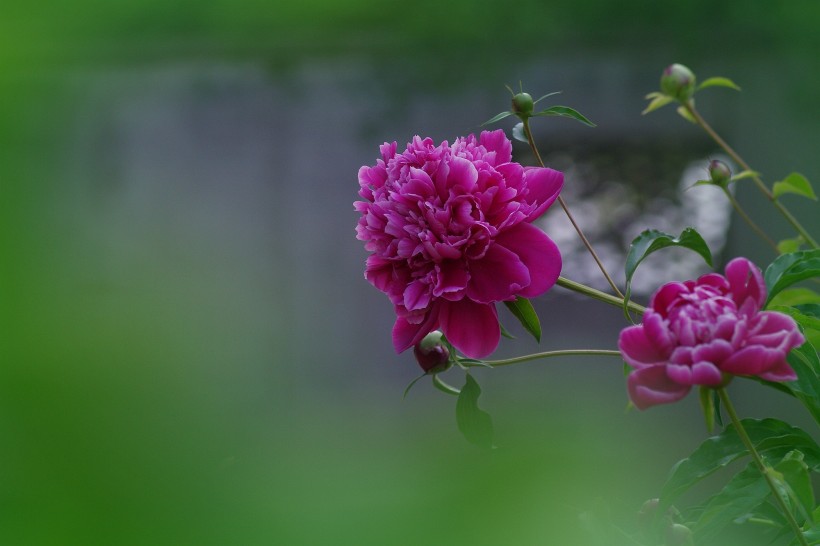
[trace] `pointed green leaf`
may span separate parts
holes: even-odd
[[[526,330],[540,343],[542,333],[539,319],[536,312],[531,303],[528,299],[519,296],[513,301],[504,301],[506,306],[519,321]]]
[[[732,524],[736,519],[749,513],[762,504],[771,493],[767,483],[754,463],[749,463],[744,469],[737,473],[721,491],[713,496],[704,504],[696,521],[692,526],[696,544],[706,542],[728,525]]]
[[[811,278],[820,277],[820,248],[781,255],[768,266],[764,274],[765,281],[768,294],[767,304],[782,290],[798,282]]]
[[[663,487],[661,495],[661,504],[667,508],[683,493],[706,477],[736,460],[749,454],[734,428],[731,424],[720,434],[707,439],[687,458],[677,463]],[[741,422],[759,453],[772,457],[781,457],[793,449],[800,449],[806,456],[806,461],[809,467],[815,469],[820,467],[820,448],[812,437],[802,430],[779,420],[769,418],[760,420],[746,419]]]
[[[574,119],[590,127],[595,127],[596,125],[576,110],[572,108],[564,106],[553,106],[534,114],[534,116],[559,116]]]
[[[465,384],[460,393],[456,405],[456,420],[459,429],[468,441],[480,447],[489,449],[493,447],[493,426],[491,416],[477,406],[478,399],[481,393],[480,387],[470,374],[467,374]]]
[[[529,142],[524,131],[523,126],[523,122],[519,122],[513,127],[512,131],[512,135],[514,139],[528,144]]]
[[[427,375],[426,373],[425,373],[421,375],[412,380],[406,388],[403,394],[403,398],[406,398],[407,395],[413,386],[421,379]]]
[[[643,115],[647,114],[664,106],[674,101],[675,99],[669,96],[659,93],[652,93],[646,96],[647,99],[651,98],[652,99],[648,106],[640,113]]]
[[[561,93],[561,91],[555,91],[557,92],[553,92],[546,94],[535,100],[533,104],[536,104],[542,100],[551,96],[553,96]]]
[[[816,201],[817,197],[809,181],[801,173],[791,173],[786,178],[781,181],[776,182],[773,186],[773,197],[776,199],[787,193],[791,193],[803,196]]]
[[[740,92],[741,88],[731,80],[727,78],[723,77],[713,77],[705,80],[698,86],[698,90],[706,88],[715,86],[726,87],[734,89]]]
[[[696,124],[697,122],[696,120],[689,112],[684,106],[679,106],[677,109],[677,113],[683,118],[691,123]]]
[[[780,240],[777,244],[777,251],[781,254],[787,254],[799,251],[801,246],[804,242],[801,236],[796,238]]]
[[[481,126],[483,126],[491,124],[501,120],[511,115],[513,115],[513,112],[509,111],[505,111],[498,114],[497,115],[481,124]]]
[[[804,454],[797,450],[789,452],[774,468],[777,472],[773,474],[778,484],[783,489],[784,497],[788,499],[793,512],[799,523],[812,521],[812,513],[815,507],[815,501],[809,469],[804,460]]]
[[[769,305],[788,306],[793,306],[795,307],[806,304],[820,304],[820,294],[811,289],[799,287],[801,288],[791,288],[783,290],[774,297],[770,299]]]
[[[760,176],[759,172],[749,170],[745,170],[731,177],[731,182],[735,182],[743,179],[752,178],[756,176]]]
[[[814,346],[807,342],[800,347],[793,349],[787,356],[787,361],[798,376],[796,381],[782,383],[807,409],[819,425],[820,423],[820,360]]]
[[[690,249],[702,256],[708,265],[712,266],[712,256],[707,244],[699,233],[694,228],[685,228],[678,237],[656,230],[645,230],[632,241],[627,255],[625,267],[626,287],[624,313],[627,313],[626,303],[631,295],[631,284],[632,278],[639,264],[652,253],[664,248],[674,246]]]

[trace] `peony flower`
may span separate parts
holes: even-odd
[[[664,285],[653,295],[641,325],[628,327],[620,333],[619,348],[624,359],[633,369],[628,378],[628,389],[631,400],[640,410],[661,403],[670,403],[685,397],[693,385],[717,388],[725,384],[733,375],[754,376],[777,382],[796,380],[796,375],[785,359],[791,349],[806,341],[792,318],[778,312],[760,311],[766,299],[766,288],[760,270],[746,258],[736,258],[726,265],[725,276],[714,273],[704,275],[696,281],[674,282]]]
[[[381,158],[376,165],[359,169],[360,197],[353,207],[361,214],[357,227],[357,236],[372,254],[367,258],[365,278],[389,297],[398,316],[393,328],[393,344],[398,353],[418,343],[428,333],[439,328],[451,344],[469,357],[481,358],[495,350],[501,337],[495,303],[521,297],[532,298],[545,292],[555,283],[561,269],[561,255],[551,238],[530,223],[544,213],[557,197],[563,185],[563,173],[547,168],[525,168],[511,160],[512,145],[501,130],[470,136],[436,146],[430,138],[415,137],[399,155],[395,143],[381,145]]]

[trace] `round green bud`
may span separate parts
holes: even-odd
[[[523,92],[513,95],[512,102],[512,109],[515,114],[528,116],[532,114],[534,106],[533,100],[530,94]]]
[[[726,163],[719,160],[711,160],[708,167],[708,171],[712,182],[720,186],[724,186],[731,180],[732,172]]]
[[[680,101],[686,101],[694,95],[696,79],[694,73],[687,67],[681,64],[672,64],[666,68],[663,72],[660,82],[661,89],[663,93]]]
[[[419,365],[425,373],[436,373],[446,370],[450,364],[450,355],[449,350],[443,341],[443,335],[441,331],[436,330],[426,335],[419,343],[414,346],[414,354]]]

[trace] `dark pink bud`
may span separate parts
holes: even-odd
[[[444,343],[442,338],[443,336],[441,331],[436,330],[426,335],[419,343],[414,346],[414,354],[418,363],[425,373],[444,371],[448,367],[450,356],[449,350]]]

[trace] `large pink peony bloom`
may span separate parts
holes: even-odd
[[[414,345],[432,330],[441,329],[452,344],[469,357],[481,358],[495,350],[501,336],[494,302],[538,296],[554,285],[561,270],[561,256],[555,244],[542,231],[530,224],[555,201],[563,184],[563,173],[547,168],[525,168],[511,160],[512,145],[501,130],[456,139],[451,146],[446,141],[437,147],[430,138],[415,137],[403,153],[396,154],[396,143],[381,145],[382,158],[373,166],[359,169],[360,196],[364,199],[353,204],[361,214],[356,235],[373,254],[367,258],[365,278],[389,296],[398,316],[393,329],[393,343],[398,353]]]
[[[686,396],[693,385],[719,387],[731,375],[754,376],[771,381],[789,381],[797,378],[785,359],[789,351],[805,341],[792,318],[781,313],[760,311],[766,299],[766,290],[760,270],[746,258],[736,258],[726,265],[725,276],[714,273],[702,276],[697,281],[673,282],[662,286],[654,295],[640,325],[626,328],[620,333],[619,348],[622,356],[633,369],[628,378],[628,389],[631,400],[640,410],[658,404],[674,402]]]

